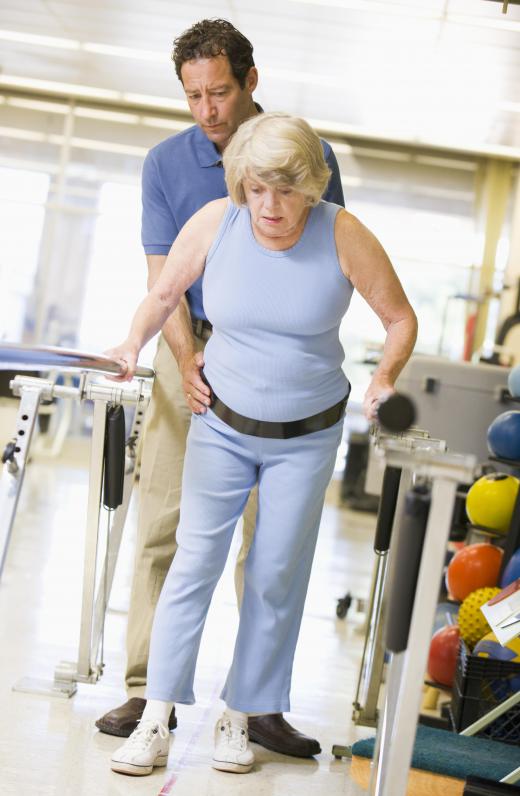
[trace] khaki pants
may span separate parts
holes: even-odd
[[[191,414],[184,397],[181,378],[175,359],[161,335],[154,363],[156,374],[150,403],[147,413],[141,460],[139,492],[139,512],[135,564],[128,621],[126,687],[140,686],[145,684],[151,630],[156,604],[171,563],[177,549],[176,532],[178,523],[184,455]],[[239,605],[242,597],[244,564],[251,544],[255,525],[257,505],[257,489],[255,488],[248,501],[243,518],[244,522],[243,539],[235,570],[235,584]],[[196,338],[197,350],[203,350],[205,342]]]

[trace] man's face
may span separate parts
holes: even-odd
[[[252,67],[246,77],[245,87],[241,88],[231,69],[227,56],[221,55],[211,58],[197,59],[185,62],[181,68],[182,82],[190,109],[195,121],[214,144],[222,152],[239,125],[256,112],[252,97],[258,79],[256,68]]]

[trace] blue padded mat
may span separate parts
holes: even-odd
[[[483,777],[497,782],[520,765],[520,746],[514,746],[483,738],[462,736],[448,731],[419,725],[417,731],[412,762],[412,767],[462,779],[471,776]],[[355,742],[352,747],[352,754],[356,756],[372,758],[375,738],[372,737]],[[395,738],[394,747],[398,747],[399,741]]]

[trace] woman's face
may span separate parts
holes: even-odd
[[[270,186],[253,176],[243,179],[243,187],[254,228],[260,235],[273,240],[278,239],[289,246],[298,239],[304,227],[309,209],[305,195],[289,186]]]

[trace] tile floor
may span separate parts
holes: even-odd
[[[87,447],[83,440],[68,440],[60,459],[35,458],[28,468],[6,566],[0,586],[0,703],[3,707],[0,734],[0,796],[197,796],[254,794],[258,796],[356,796],[365,792],[349,777],[349,762],[335,760],[331,754],[332,743],[345,743],[370,734],[370,730],[351,725],[351,705],[356,685],[363,640],[362,616],[353,614],[344,622],[335,616],[336,599],[348,590],[359,596],[368,596],[372,565],[371,542],[375,516],[349,512],[338,505],[338,481],[332,483],[327,500],[294,671],[291,723],[319,738],[324,751],[314,760],[290,759],[255,746],[256,762],[254,772],[243,776],[220,773],[209,768],[214,723],[221,710],[218,694],[231,656],[237,619],[231,559],[215,595],[202,644],[196,680],[197,706],[178,708],[179,726],[173,735],[168,769],[156,769],[150,777],[136,778],[111,773],[109,759],[119,740],[99,733],[94,726],[96,718],[127,699],[124,687],[124,642],[135,527],[135,504],[131,506],[106,623],[104,675],[96,685],[79,684],[77,693],[70,700],[12,691],[12,685],[24,676],[52,679],[55,665],[61,660],[76,661],[80,616],[83,543],[87,474]]]

